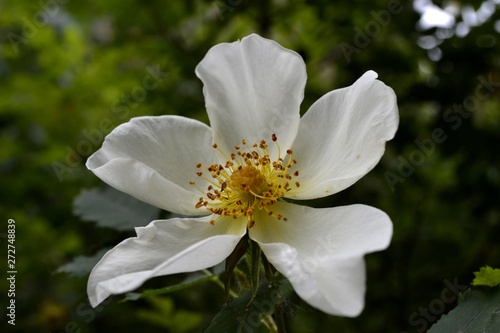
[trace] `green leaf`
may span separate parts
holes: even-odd
[[[276,307],[283,303],[284,299],[289,296],[293,289],[287,280],[285,279],[270,285],[267,280],[263,280],[258,289],[254,298],[252,290],[226,304],[218,314],[213,319],[210,325],[204,333],[243,333],[260,332],[264,325],[262,320],[265,316],[269,316],[274,312]]]
[[[118,230],[129,230],[135,227],[146,225],[158,217],[160,209],[136,199],[111,187],[107,187],[103,189],[98,189],[84,190],[74,199],[73,206],[74,213],[85,221],[96,221],[98,226],[112,228]]]
[[[102,249],[92,256],[80,256],[76,257],[70,262],[58,268],[56,272],[61,273],[67,273],[70,275],[79,277],[87,275],[104,255],[109,249]]]
[[[500,269],[494,269],[488,266],[484,266],[486,267],[481,267],[479,272],[474,272],[475,277],[472,283],[473,286],[487,286],[492,287],[500,285]]]
[[[442,316],[436,324],[432,326],[428,333],[475,333],[479,332],[492,333],[500,332],[500,288],[493,288],[495,289],[483,290],[469,289],[459,296],[459,302],[458,306],[447,314]]]

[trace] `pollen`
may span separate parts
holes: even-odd
[[[299,182],[293,179],[299,175],[298,170],[290,171],[297,162],[292,156],[293,153],[291,149],[286,150],[286,155],[282,158],[277,136],[274,133],[271,137],[272,142],[277,148],[276,156],[270,156],[268,144],[264,139],[250,146],[245,139],[241,139],[241,146],[234,146],[234,150],[228,157],[218,148],[217,144],[213,144],[213,148],[218,150],[228,160],[224,163],[204,166],[200,163],[195,164],[197,169],[203,168],[206,172],[197,171],[196,175],[210,184],[205,190],[201,188],[192,180],[188,183],[194,186],[203,194],[195,205],[196,209],[204,207],[214,214],[220,217],[227,216],[235,219],[246,218],[248,228],[253,227],[256,222],[254,213],[261,211],[278,220],[286,221],[284,215],[273,213],[272,206],[294,188],[300,186]],[[210,221],[211,225],[216,223],[217,218]]]

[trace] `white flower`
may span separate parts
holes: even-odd
[[[394,91],[378,80],[376,72],[368,71],[351,86],[328,93],[321,98],[300,118],[299,109],[306,81],[305,64],[299,55],[257,35],[251,35],[237,42],[220,44],[212,47],[196,69],[196,74],[202,81],[211,128],[199,121],[177,116],[139,117],[119,126],[107,136],[101,149],[89,158],[86,166],[106,183],[143,201],[175,213],[199,217],[152,221],[147,227],[136,228],[137,237],[127,239],[108,252],[94,268],[87,283],[90,303],[95,306],[111,295],[133,290],[152,277],[204,269],[222,262],[246,233],[256,242],[276,269],[289,279],[298,295],[312,306],[330,314],[356,317],[363,310],[365,287],[365,254],[384,249],[389,245],[392,234],[392,223],[385,213],[375,208],[359,204],[333,208],[316,209],[287,202],[281,198],[305,200],[327,196],[349,187],[372,169],[383,155],[386,141],[393,138],[399,122]]]

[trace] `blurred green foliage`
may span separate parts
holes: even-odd
[[[396,138],[389,143],[381,163],[354,186],[336,195],[312,203],[317,207],[357,203],[369,204],[388,212],[394,223],[394,238],[389,250],[367,256],[368,287],[365,310],[358,319],[334,318],[314,310],[295,296],[291,296],[285,313],[289,332],[343,332],[423,332],[442,315],[429,308],[447,286],[446,281],[468,286],[473,277],[472,272],[485,265],[499,267],[500,201],[500,91],[500,14],[494,1],[435,1],[440,6],[455,6],[457,22],[449,28],[417,29],[420,14],[414,10],[412,1],[281,0],[143,1],[0,0],[0,104],[1,244],[6,254],[7,219],[16,220],[16,327],[9,326],[9,332],[67,332],[141,331],[155,332],[202,332],[223,305],[223,290],[211,281],[163,296],[122,303],[111,300],[93,310],[86,301],[86,277],[72,277],[55,271],[78,255],[92,256],[103,247],[109,247],[134,234],[130,229],[119,232],[84,222],[72,214],[72,200],[83,190],[103,184],[83,166],[87,157],[99,148],[104,136],[119,124],[141,115],[179,114],[207,122],[201,85],[193,70],[210,47],[220,42],[231,42],[256,31],[303,55],[309,76],[302,112],[327,91],[352,84],[365,70],[374,69],[381,79],[397,92],[401,121]],[[480,13],[486,2],[495,9],[484,22],[473,24],[469,16],[459,14],[467,8]],[[184,275],[157,278],[147,283],[146,288],[164,287],[182,281]],[[8,281],[1,279],[2,301]],[[443,313],[456,306],[448,302]],[[420,309],[429,310],[432,315],[425,317]],[[2,325],[7,323],[2,309]]]

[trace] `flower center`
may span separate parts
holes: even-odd
[[[299,175],[299,170],[291,171],[292,166],[297,163],[292,157],[292,150],[287,150],[284,158],[280,158],[281,154],[276,135],[272,134],[272,141],[277,145],[277,156],[273,161],[270,157],[267,142],[263,140],[251,146],[247,145],[246,140],[242,140],[242,147],[234,146],[235,151],[228,156],[218,149],[217,144],[212,145],[227,159],[226,164],[213,164],[205,168],[209,176],[205,175],[203,171],[198,171],[197,175],[209,183],[207,189],[201,189],[194,180],[189,182],[204,194],[196,204],[196,208],[206,207],[209,211],[220,216],[230,216],[236,219],[243,217],[247,218],[249,229],[255,224],[254,214],[256,210],[264,211],[270,216],[286,220],[281,214],[275,214],[271,206],[275,203],[294,187],[299,187],[301,183],[291,180]],[[198,163],[197,168],[202,169],[202,164]],[[216,220],[212,220],[210,224],[214,224]]]
[[[252,195],[262,195],[269,187],[266,182],[265,176],[255,167],[251,165],[247,165],[237,170],[233,173],[231,175],[228,182],[228,186],[243,195],[246,193]]]

